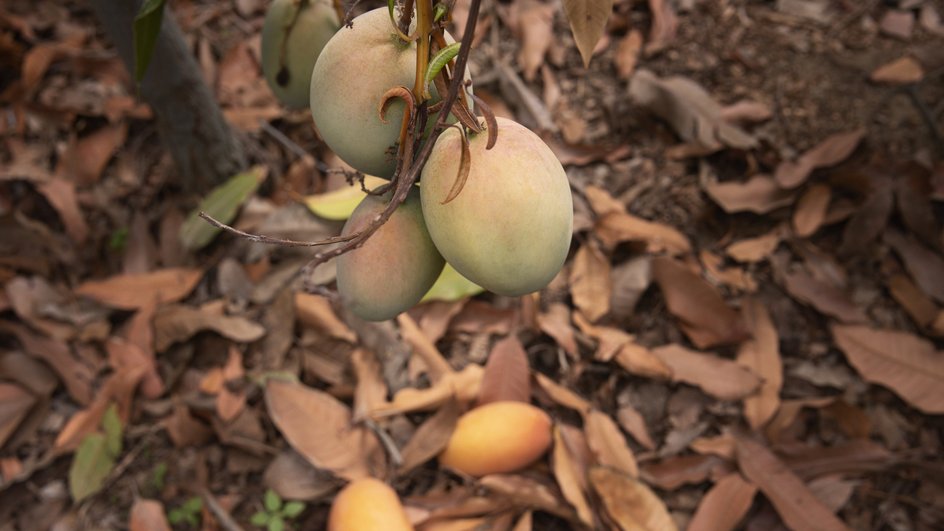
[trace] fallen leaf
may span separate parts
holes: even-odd
[[[920,63],[910,56],[905,56],[880,66],[873,71],[870,76],[870,80],[877,83],[882,83],[896,85],[910,84],[920,82],[924,77],[924,71]]]
[[[913,13],[909,11],[891,9],[886,11],[879,24],[880,30],[887,35],[904,40],[909,40],[913,32],[915,19]]]
[[[223,384],[216,398],[216,412],[223,421],[228,422],[237,417],[245,407],[247,398],[245,391],[231,391],[226,384],[230,382],[242,383],[245,373],[242,364],[242,355],[236,347],[231,345],[228,354],[227,361],[221,371]]]
[[[780,393],[783,381],[783,366],[779,350],[779,336],[766,305],[756,298],[745,300],[742,308],[747,326],[751,333],[752,338],[743,343],[738,351],[737,362],[746,367],[763,379],[758,394],[744,398],[744,415],[752,429],[759,430],[775,413],[780,405]]]
[[[170,525],[165,515],[164,505],[159,501],[139,498],[134,501],[131,508],[128,524],[130,531],[172,531]]]
[[[635,71],[643,44],[643,37],[640,31],[632,29],[619,41],[614,59],[617,72],[620,79],[624,80],[629,78]]]
[[[905,275],[897,274],[889,278],[887,283],[890,294],[905,310],[920,327],[925,328],[932,324],[937,317],[939,312],[937,305]]]
[[[521,42],[516,62],[521,66],[526,81],[534,81],[535,75],[540,66],[544,63],[544,58],[554,39],[553,28],[553,18],[558,7],[535,0],[522,0],[517,4],[519,25],[517,29],[520,34]]]
[[[580,247],[573,261],[569,279],[574,304],[592,321],[596,321],[608,313],[609,308],[611,288],[610,275],[610,262],[599,248],[593,242],[588,242]]]
[[[806,408],[821,408],[827,406],[835,401],[835,397],[814,397],[799,399],[782,400],[780,407],[774,416],[765,427],[764,431],[768,440],[774,443],[780,442],[788,428],[796,422],[801,411]]]
[[[572,391],[562,386],[546,376],[540,373],[535,373],[535,379],[541,389],[555,402],[560,405],[574,410],[580,413],[589,412],[592,408],[590,403]]]
[[[654,113],[668,122],[679,136],[687,142],[696,143],[707,149],[717,150],[724,146],[739,149],[748,149],[757,146],[757,140],[741,129],[724,121],[721,117],[721,106],[699,85],[691,79],[678,76],[659,78],[649,70],[641,69],[636,72],[630,81],[629,90],[630,97],[637,105],[648,108]]]
[[[689,445],[689,448],[698,453],[716,455],[727,460],[735,460],[735,441],[733,436],[726,431],[719,435],[712,437],[700,437],[692,440]]]
[[[699,254],[699,258],[705,269],[706,277],[713,280],[718,284],[727,286],[736,290],[752,293],[756,292],[758,288],[757,282],[752,274],[743,268],[736,266],[723,266],[725,261],[723,257],[707,250],[702,250]]]
[[[519,506],[543,510],[568,519],[573,519],[573,515],[566,502],[557,495],[550,484],[524,475],[504,474],[494,474],[480,478],[479,485],[493,491],[500,497],[504,497]]]
[[[93,390],[92,385],[95,379],[95,369],[75,356],[67,343],[63,341],[50,339],[33,333],[24,326],[6,322],[0,322],[0,331],[5,331],[16,336],[24,351],[30,355],[43,361],[56,373],[63,383],[70,397],[81,405],[87,405],[92,402]]]
[[[527,355],[523,346],[514,334],[496,342],[491,351],[485,367],[477,402],[480,406],[490,402],[505,401],[518,401],[529,403],[531,391],[530,386],[530,371]]]
[[[196,419],[190,412],[187,406],[179,402],[175,402],[172,414],[164,418],[161,423],[175,447],[180,448],[192,446],[200,446],[208,442],[211,438],[213,434],[210,428],[205,424]]]
[[[203,271],[199,269],[169,268],[144,274],[118,275],[99,281],[87,281],[78,286],[75,291],[78,295],[83,295],[115,308],[130,310],[138,309],[150,304],[161,304],[179,301],[190,293],[203,276]]]
[[[803,303],[811,305],[818,311],[848,323],[859,323],[868,321],[868,317],[862,308],[855,304],[843,291],[831,284],[812,277],[805,270],[798,269],[783,275],[783,283],[785,288],[791,296]]]
[[[917,285],[927,294],[940,303],[944,303],[944,259],[939,254],[935,253],[913,239],[895,230],[890,229],[885,232],[884,241],[898,254]]]
[[[0,447],[1,449],[7,440],[13,433],[35,403],[36,400],[34,396],[17,385],[0,382]]]
[[[552,467],[554,475],[564,497],[576,511],[579,520],[591,528],[594,521],[593,514],[588,503],[585,490],[587,487],[585,477],[585,472],[565,444],[558,426],[553,426],[553,433],[554,444],[552,452]]]
[[[84,243],[89,233],[89,229],[79,206],[74,183],[63,178],[55,177],[38,185],[37,191],[45,197],[57,212],[65,228],[66,232],[77,245]]]
[[[297,292],[295,296],[295,311],[300,324],[323,331],[331,337],[352,343],[357,343],[357,337],[353,331],[337,317],[328,299],[324,297],[301,292]]]
[[[894,466],[898,459],[883,446],[867,439],[853,439],[842,443],[826,446],[799,445],[791,447],[787,446],[783,454],[783,461],[795,475],[804,481],[831,474],[860,474],[879,471]]]
[[[624,473],[605,467],[593,467],[588,474],[590,482],[602,502],[604,509],[621,531],[672,531],[678,528],[670,515],[666,506],[652,490],[643,483]]]
[[[678,18],[676,14],[672,3],[665,0],[649,0],[649,6],[652,17],[652,24],[649,36],[649,40],[646,44],[646,53],[650,55],[662,50],[668,46],[675,38],[678,25]]]
[[[808,482],[807,486],[814,495],[818,499],[828,508],[835,513],[839,512],[846,504],[851,497],[859,483],[858,481],[843,479],[842,475],[837,474],[819,477]]]
[[[613,0],[595,0],[590,2],[579,0],[563,0],[563,7],[568,19],[575,42],[582,58],[585,68],[589,67],[590,61],[597,43],[603,35],[607,21],[612,11],[613,5]]]
[[[447,445],[454,431],[460,412],[458,404],[455,400],[449,400],[438,411],[418,427],[401,451],[402,461],[398,470],[399,475],[405,474],[441,453]]]
[[[395,394],[392,401],[371,412],[371,416],[376,419],[404,413],[434,409],[453,399],[461,403],[467,403],[476,399],[479,395],[484,372],[481,366],[474,364],[470,364],[458,372],[453,372],[446,374],[431,387],[422,389],[408,388],[402,389]]]
[[[622,212],[612,212],[598,218],[593,231],[607,248],[613,248],[619,243],[629,241],[641,241],[646,243],[646,250],[650,253],[656,253],[667,252],[673,255],[685,254],[691,251],[691,246],[687,238],[680,232],[674,228],[660,223],[650,221]]]
[[[611,270],[611,279],[612,289],[610,301],[610,314],[615,322],[624,322],[632,317],[635,313],[636,306],[639,300],[648,289],[651,284],[652,278],[651,257],[643,255],[613,266]]]
[[[579,354],[576,340],[574,330],[571,324],[571,313],[570,309],[566,304],[560,303],[552,303],[548,308],[546,312],[539,313],[537,317],[538,325],[542,331],[552,337],[559,346],[569,355],[575,359],[579,358]]]
[[[710,354],[692,351],[678,345],[668,345],[652,349],[652,353],[658,357],[672,369],[672,380],[697,386],[710,395],[723,400],[738,400],[755,393],[761,385],[761,379],[750,370],[733,361]]]
[[[653,450],[656,446],[650,435],[645,423],[643,416],[634,407],[625,404],[618,409],[616,415],[619,425],[640,444],[648,450]]]
[[[732,123],[746,122],[750,123],[767,121],[772,118],[773,114],[769,107],[763,103],[751,100],[741,100],[730,105],[723,107],[721,111],[721,117],[725,120]]]
[[[882,385],[889,388],[910,404],[925,413],[934,414],[944,413],[944,356],[937,352],[933,344],[923,339],[901,331],[874,329],[864,326],[832,325],[832,332],[837,345],[845,354],[850,363],[866,381]]]
[[[313,466],[295,451],[289,449],[277,455],[267,467],[263,475],[263,481],[265,485],[273,490],[283,499],[310,501],[322,498],[339,488],[341,482],[332,475]]]
[[[364,428],[352,426],[351,412],[345,405],[326,393],[299,384],[270,378],[266,383],[265,392],[266,407],[273,422],[292,447],[317,468],[328,470],[346,479],[353,480],[370,475],[367,456],[378,443],[373,433]]]
[[[893,211],[895,195],[888,187],[877,187],[871,191],[863,204],[856,209],[846,224],[843,233],[842,242],[838,250],[838,254],[845,255],[864,252],[870,245],[884,230]]]
[[[387,386],[382,374],[383,369],[377,357],[371,352],[362,348],[357,348],[350,355],[350,362],[354,368],[357,384],[355,391],[353,411],[353,422],[359,422],[366,418],[370,412],[387,403]]]
[[[849,529],[831,511],[816,498],[798,477],[794,474],[769,450],[760,444],[744,437],[737,437],[737,458],[742,472],[747,479],[756,485],[773,505],[785,524],[796,531],[828,531]]]
[[[651,461],[642,466],[640,476],[646,483],[665,490],[674,490],[685,485],[701,483],[708,480],[720,470],[727,468],[725,461],[717,456],[693,454],[694,455],[672,456],[657,462]]]
[[[812,235],[821,227],[825,220],[831,196],[831,189],[825,184],[814,184],[806,190],[797,202],[792,221],[795,234],[800,237],[807,237]]]
[[[125,141],[127,135],[128,127],[126,122],[122,121],[114,124],[108,124],[85,136],[70,143],[57,163],[56,175],[70,181],[78,186],[90,186],[98,181],[107,164],[117,150]]]
[[[212,313],[188,306],[180,305],[171,305],[160,308],[154,318],[155,336],[155,350],[161,353],[176,342],[185,341],[200,331],[211,330],[238,343],[248,343],[256,341],[265,335],[266,331],[261,325],[244,317],[223,315]]]
[[[757,490],[756,486],[744,480],[739,473],[731,473],[719,480],[702,498],[689,524],[688,531],[732,531],[737,528],[750,509]]]
[[[747,337],[741,316],[724,302],[717,290],[678,261],[665,257],[653,258],[653,276],[662,291],[668,309],[679,321],[679,325],[692,342],[700,348],[736,343]]]
[[[782,228],[778,227],[768,233],[758,237],[741,240],[728,246],[725,251],[732,258],[740,262],[749,263],[755,263],[765,260],[770,257],[779,246],[784,236]]]
[[[598,464],[613,468],[632,477],[638,477],[638,467],[634,456],[617,424],[607,414],[594,409],[584,413],[584,431],[587,443],[593,454]]]
[[[735,213],[749,211],[758,214],[765,214],[782,207],[792,204],[795,198],[795,192],[782,189],[773,178],[767,175],[757,174],[745,182],[708,182],[703,184],[706,193],[728,213]]]
[[[414,347],[414,351],[425,364],[430,378],[434,384],[448,375],[456,373],[429,338],[425,336],[416,323],[408,314],[402,313],[396,317],[400,327],[400,333],[405,341]]]
[[[920,23],[923,28],[934,35],[940,36],[944,35],[944,24],[938,11],[932,3],[925,3],[922,7],[920,13]]]
[[[861,128],[852,131],[831,135],[801,156],[795,161],[782,161],[776,169],[774,177],[781,187],[788,189],[794,188],[806,181],[813,170],[833,166],[847,159],[855,150],[866,134],[866,130]]]

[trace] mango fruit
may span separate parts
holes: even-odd
[[[413,528],[396,493],[391,487],[379,480],[372,478],[365,478],[352,481],[337,494],[330,510],[327,531],[412,531]]]
[[[304,108],[310,105],[310,88],[311,74],[317,59],[325,45],[341,26],[331,0],[310,0],[302,6],[300,0],[274,0],[268,8],[262,31],[261,56],[264,77],[276,97],[285,105],[292,108]]]
[[[439,138],[421,175],[422,210],[432,239],[440,253],[464,277],[488,290],[502,295],[515,296],[539,290],[548,284],[561,269],[570,248],[573,223],[573,204],[568,178],[560,162],[548,146],[534,132],[511,120],[499,117],[497,144],[486,151],[487,133],[474,134],[469,138],[470,168],[466,183],[456,198],[444,204],[457,178],[461,155],[461,132],[449,127]]]
[[[384,224],[360,247],[337,257],[337,286],[339,294],[353,313],[364,319],[374,321],[388,320],[416,304],[434,283],[444,267],[444,260],[430,238],[423,218],[418,188],[414,187],[405,200]],[[392,191],[382,196],[367,195],[355,209],[342,230],[342,235],[349,235],[364,228],[385,209],[390,200]]]

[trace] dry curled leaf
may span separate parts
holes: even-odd
[[[570,272],[570,283],[574,304],[592,321],[598,320],[608,313],[609,309],[611,289],[610,276],[610,263],[599,247],[592,242],[587,242],[578,251],[574,259],[572,268]]]
[[[900,331],[874,329],[864,326],[832,325],[832,332],[837,344],[862,377],[867,381],[888,387],[911,405],[929,414],[944,414],[944,355],[936,350],[933,344],[916,336]]]
[[[733,361],[710,354],[693,351],[678,345],[669,345],[652,349],[652,352],[671,368],[673,380],[697,386],[707,393],[722,400],[736,400],[749,396],[758,390],[762,381],[755,373]]]
[[[733,243],[726,248],[726,253],[735,260],[746,263],[753,263],[765,260],[771,256],[780,244],[784,236],[783,231],[780,227],[778,227],[766,234],[753,238],[744,239]]]
[[[478,405],[483,405],[490,402],[505,401],[518,401],[528,403],[530,399],[530,372],[527,355],[523,346],[514,334],[496,342],[490,353],[485,367],[478,398]]]
[[[96,300],[106,305],[121,309],[138,309],[150,304],[160,304],[178,301],[187,296],[201,279],[203,271],[199,269],[169,268],[142,274],[117,275],[101,281],[87,281],[78,286],[76,293]]]
[[[678,320],[681,328],[696,346],[703,348],[739,342],[747,336],[741,316],[726,304],[716,289],[681,263],[670,258],[659,257],[653,260],[653,275],[664,295],[668,309]]]
[[[870,76],[870,80],[877,83],[893,84],[893,85],[917,83],[923,79],[924,75],[924,71],[920,63],[910,56],[905,56],[880,66],[873,71]]]
[[[518,63],[522,68],[526,80],[533,81],[538,69],[544,62],[544,57],[553,42],[553,23],[554,15],[557,10],[556,6],[535,0],[523,0],[516,3],[515,7],[519,10],[517,28],[522,41],[517,58]]]
[[[801,268],[787,273],[783,277],[783,285],[792,297],[815,308],[819,312],[829,315],[848,323],[859,323],[868,321],[868,317],[862,308],[855,304],[844,291],[832,284],[814,277]]]
[[[404,474],[439,454],[445,449],[456,426],[460,412],[458,404],[455,400],[448,400],[446,404],[419,426],[410,439],[401,451],[402,461],[397,473]]]
[[[885,233],[884,241],[895,250],[902,260],[917,285],[926,293],[940,303],[944,303],[944,258],[911,238],[898,231],[889,229]]]
[[[610,212],[600,217],[594,227],[594,232],[607,247],[611,248],[619,243],[629,241],[641,241],[646,243],[646,250],[650,253],[656,253],[667,252],[673,255],[678,255],[690,252],[691,246],[687,238],[679,231],[672,227],[661,223],[649,221],[623,212]]]
[[[795,234],[800,237],[808,237],[815,233],[820,227],[824,223],[832,193],[828,185],[821,184],[814,184],[807,189],[797,202],[792,220]]]
[[[703,184],[706,193],[728,213],[734,213],[748,211],[760,214],[764,214],[793,203],[795,196],[794,192],[782,189],[773,178],[767,175],[755,175],[745,182],[708,182]]]
[[[162,353],[174,343],[187,340],[200,331],[211,330],[236,342],[245,343],[256,341],[265,335],[266,331],[261,325],[244,317],[222,315],[183,305],[172,305],[161,308],[157,313],[154,320],[155,334],[155,350]]]
[[[744,399],[744,413],[749,425],[757,431],[774,415],[780,404],[780,392],[783,380],[783,368],[779,350],[779,339],[777,330],[765,305],[757,299],[747,299],[743,306],[745,320],[752,337],[742,344],[738,353],[737,361],[763,379],[760,389],[756,395]]]
[[[130,531],[171,531],[171,527],[165,516],[163,504],[159,501],[139,498],[133,504],[130,512],[128,524]]]
[[[552,337],[561,348],[570,356],[575,359],[579,357],[579,353],[575,336],[574,330],[571,324],[571,312],[569,306],[563,303],[552,303],[548,308],[546,312],[539,313],[537,317],[538,327],[545,333]]]
[[[588,526],[593,526],[593,514],[588,503],[585,490],[587,486],[584,477],[584,471],[580,464],[574,457],[564,441],[559,426],[554,426],[553,431],[554,444],[552,452],[552,464],[554,475],[564,497],[576,511],[581,522]]]
[[[584,431],[587,443],[598,464],[614,468],[632,477],[638,477],[638,467],[635,457],[627,444],[626,439],[613,419],[601,411],[594,410],[584,413]]]
[[[595,48],[604,31],[613,6],[613,0],[563,0],[563,7],[569,21],[573,36],[584,63],[584,67],[588,67]]]
[[[865,136],[866,129],[857,129],[852,131],[831,135],[808,151],[795,161],[785,161],[780,163],[775,172],[775,178],[781,187],[788,189],[794,188],[805,182],[813,170],[833,166],[843,161],[851,155]]]
[[[602,502],[603,506],[613,523],[622,531],[673,531],[677,528],[664,503],[652,490],[643,483],[624,473],[605,467],[595,467],[589,471],[590,483]]]
[[[748,482],[738,473],[731,473],[719,480],[702,498],[689,524],[688,531],[724,531],[737,529],[740,522],[747,514],[751,506],[757,490],[756,486]]]

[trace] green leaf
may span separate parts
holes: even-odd
[[[168,467],[166,463],[161,462],[156,465],[152,473],[151,481],[150,483],[154,490],[161,491],[165,487],[166,477],[168,471]]]
[[[421,300],[423,302],[434,300],[455,301],[481,293],[485,291],[483,288],[475,284],[464,277],[459,273],[447,262],[442,272],[434,284]]]
[[[97,492],[102,488],[104,481],[110,473],[115,464],[114,454],[109,451],[105,435],[98,433],[93,433],[85,437],[75,454],[69,472],[69,488],[75,503]]]
[[[281,509],[282,505],[282,501],[278,494],[272,489],[268,489],[264,496],[264,506],[267,511],[271,513],[276,513]]]
[[[197,513],[201,511],[203,506],[203,500],[198,496],[194,496],[189,499],[183,504],[182,508],[189,513]]]
[[[113,402],[105,411],[102,421],[102,425],[104,429],[107,449],[114,459],[122,452],[122,424],[117,411],[117,405]]]
[[[449,63],[458,53],[462,43],[455,42],[439,50],[435,56],[429,61],[425,75],[425,81],[428,86],[436,77],[445,65]]]
[[[267,531],[284,531],[285,527],[284,521],[281,516],[275,515],[269,520],[267,527]]]
[[[133,22],[134,71],[135,81],[139,82],[143,79],[152,57],[160,31],[162,23],[164,8],[166,0],[144,0]]]
[[[286,503],[282,510],[282,515],[287,518],[291,519],[296,517],[302,513],[306,509],[306,504],[302,502],[298,501],[293,501]]]
[[[184,521],[185,517],[185,513],[180,509],[176,508],[171,510],[168,514],[168,519],[170,523],[176,525]]]
[[[307,196],[305,202],[310,211],[316,215],[325,219],[338,221],[348,219],[355,208],[366,195],[361,189],[358,183],[354,185],[342,188],[327,193]],[[372,190],[383,184],[387,184],[390,181],[377,177],[365,175],[364,182],[366,189]]]
[[[439,21],[449,12],[448,6],[443,3],[436,3],[434,6],[434,23]]]
[[[250,198],[265,179],[267,172],[263,166],[256,166],[248,171],[234,176],[221,185],[212,190],[201,202],[185,222],[181,228],[179,236],[181,242],[188,250],[197,250],[210,243],[221,230],[198,216],[201,210],[217,220],[226,224],[230,223],[235,217],[238,210],[243,203]]]
[[[256,513],[251,517],[250,522],[253,526],[262,527],[267,525],[271,518],[270,514],[266,512],[261,511]]]

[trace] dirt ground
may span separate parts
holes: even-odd
[[[366,470],[395,488],[417,529],[823,529],[928,530],[944,528],[944,39],[944,2],[937,0],[616,0],[603,36],[586,68],[559,0],[484,1],[470,61],[475,91],[499,115],[512,117],[539,133],[562,160],[575,195],[574,239],[564,270],[539,294],[517,298],[457,290],[384,324],[364,323],[327,298],[282,288],[311,252],[256,244],[222,233],[201,249],[186,248],[178,236],[201,197],[183,192],[150,112],[84,1],[12,1],[0,7],[0,529],[253,529],[269,490],[306,504],[284,520],[291,529],[324,529],[331,502],[344,481]],[[257,176],[232,225],[250,232],[309,241],[337,234],[344,222],[312,214],[304,199],[347,187],[338,161],[314,131],[309,110],[288,111],[271,96],[259,67],[259,41],[266,0],[177,0],[169,5]],[[554,448],[524,471],[473,479],[437,462],[460,413],[480,394],[516,385],[556,423]],[[333,264],[315,271],[315,282],[333,288]],[[456,18],[461,20],[469,2],[457,0]],[[380,3],[363,1],[356,13]]]

